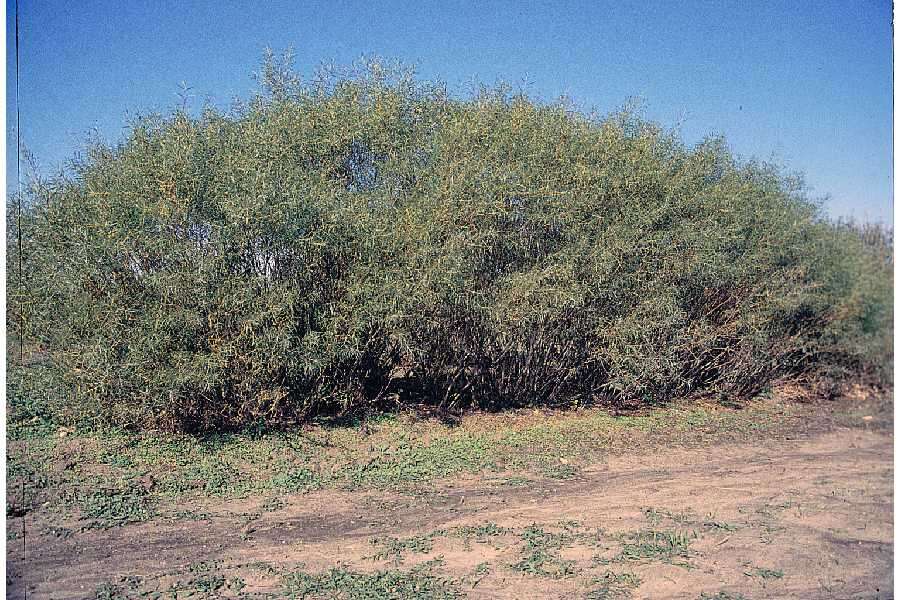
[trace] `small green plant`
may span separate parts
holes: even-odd
[[[486,577],[491,573],[491,564],[487,562],[483,562],[476,565],[473,574],[471,578],[471,587],[474,588]]]
[[[179,510],[172,513],[171,518],[175,520],[201,521],[210,520],[212,516],[208,513],[191,510]]]
[[[550,479],[569,480],[577,478],[580,474],[581,470],[577,465],[565,464],[551,464],[542,469],[542,474]]]
[[[277,497],[271,497],[264,501],[260,508],[260,512],[273,512],[281,509],[285,507],[286,505],[285,501],[281,498],[276,496]]]
[[[462,539],[466,550],[470,549],[473,541],[477,543],[486,543],[492,539],[513,533],[511,529],[499,526],[494,523],[489,522],[480,525],[455,527],[446,533],[451,536]]]
[[[676,511],[672,511],[665,509],[658,509],[649,507],[642,509],[642,511],[649,524],[654,527],[658,526],[663,520],[668,520],[678,525],[685,525],[695,522],[697,518],[695,514],[690,510]]]
[[[136,462],[127,450],[131,450],[117,444],[101,450],[99,460],[104,464],[123,469],[130,469],[136,467]]]
[[[238,576],[234,576],[227,581],[226,587],[232,592],[240,594],[242,590],[246,587],[246,582],[243,578]]]
[[[289,492],[304,492],[313,490],[322,486],[322,478],[308,468],[295,468],[286,472],[280,473],[274,476],[271,481],[272,486],[278,489],[282,489]]]
[[[625,535],[623,545],[619,559],[625,561],[659,560],[669,562],[677,558],[685,559],[690,556],[690,544],[697,536],[696,532],[689,533],[677,531],[644,530]]]
[[[576,538],[570,534],[548,532],[534,524],[528,527],[520,536],[523,543],[522,555],[520,560],[512,565],[512,569],[532,575],[557,579],[574,575],[577,571],[574,561],[562,559],[560,555],[560,549],[573,545]]]
[[[123,600],[144,595],[137,593],[143,580],[140,576],[127,576],[119,579],[118,583],[104,582],[97,587],[94,593],[95,600]]]
[[[210,573],[212,574],[203,574],[191,577],[184,581],[180,580],[174,583],[170,586],[168,591],[176,597],[187,596],[196,596],[210,598],[218,597],[218,593],[226,586],[226,580],[224,576],[220,574]]]
[[[125,591],[121,586],[107,582],[99,585],[95,591],[95,600],[124,600],[127,596]]]
[[[248,567],[268,576],[283,576],[284,574],[281,569],[270,563],[263,561],[256,561],[245,565]],[[301,568],[304,565],[300,565]]]
[[[651,507],[642,509],[645,518],[651,526],[658,526],[661,522],[664,516],[656,509]]]
[[[433,545],[433,540],[436,536],[441,535],[444,531],[439,531],[424,535],[420,535],[403,539],[394,537],[380,538],[373,539],[371,543],[381,549],[372,557],[375,560],[383,560],[390,559],[396,564],[402,563],[405,553],[410,552],[424,554],[431,552]]]
[[[362,573],[339,568],[316,574],[296,571],[284,576],[282,580],[282,593],[289,598],[311,598],[315,597],[342,598],[349,600],[367,600],[375,598],[390,600],[405,600],[415,598],[434,600],[449,600],[463,597],[457,583],[440,577],[432,573],[432,565],[426,564],[408,571],[378,571],[370,573]]]
[[[502,479],[498,481],[498,485],[506,487],[524,487],[529,485],[533,483],[533,480],[523,476],[510,476]]]
[[[135,486],[130,486],[123,489],[102,489],[81,495],[80,504],[83,518],[91,520],[88,527],[107,528],[125,525],[131,523],[147,521],[155,514],[152,503],[145,490]]]
[[[765,568],[755,567],[750,570],[745,572],[744,574],[751,577],[759,577],[763,579],[780,579],[784,577],[784,571]]]
[[[641,578],[633,573],[616,573],[612,571],[608,571],[600,577],[593,577],[592,584],[596,586],[586,595],[586,600],[607,600],[631,598],[633,590],[640,586],[641,582]]]
[[[739,526],[723,521],[709,520],[705,520],[702,524],[705,528],[715,529],[727,532],[733,532],[737,530]]]

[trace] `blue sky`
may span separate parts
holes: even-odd
[[[63,165],[81,147],[92,129],[111,142],[119,139],[130,114],[169,110],[178,104],[181,81],[190,86],[195,109],[207,98],[225,108],[235,96],[246,98],[256,86],[251,77],[266,47],[296,49],[298,71],[308,73],[324,60],[346,65],[366,53],[416,64],[423,79],[440,79],[462,94],[471,80],[493,83],[501,78],[547,101],[566,94],[582,107],[608,113],[632,97],[641,98],[646,116],[668,127],[678,126],[688,144],[712,133],[725,135],[732,149],[741,156],[776,160],[805,175],[813,196],[831,196],[826,206],[832,215],[882,221],[892,220],[892,50],[891,3],[886,0],[783,2],[668,2],[460,1],[422,2],[258,1],[196,0],[190,1],[20,0],[20,102],[21,136],[46,173]],[[12,50],[15,1],[7,0],[8,50]],[[8,99],[16,98],[10,75],[15,53],[8,51]]]

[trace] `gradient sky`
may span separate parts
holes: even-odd
[[[804,174],[814,197],[831,196],[826,206],[832,215],[879,221],[892,221],[892,17],[890,0],[764,2],[760,1],[667,2],[461,1],[415,2],[266,1],[20,0],[19,111],[22,138],[46,173],[61,167],[82,147],[91,129],[113,143],[121,137],[129,114],[169,110],[180,103],[181,81],[191,88],[189,107],[198,108],[206,98],[225,108],[235,96],[245,98],[256,88],[251,74],[258,66],[265,47],[296,49],[298,71],[308,74],[323,61],[346,65],[366,53],[415,64],[422,78],[442,80],[461,95],[473,80],[489,83],[502,79],[548,101],[565,93],[581,107],[610,113],[631,97],[641,98],[645,115],[667,127],[678,127],[688,144],[712,133],[725,135],[734,153],[774,160]],[[15,102],[14,57],[14,0],[8,0],[8,102]],[[7,107],[14,149],[15,108]]]

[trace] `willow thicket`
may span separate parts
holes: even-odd
[[[886,377],[891,358],[891,243],[881,230],[830,223],[796,180],[770,164],[737,160],[718,137],[688,147],[676,135],[625,111],[601,118],[494,87],[462,99],[375,60],[352,72],[302,80],[281,61],[269,56],[261,70],[262,93],[225,113],[208,108],[195,118],[183,111],[137,119],[118,145],[91,144],[69,174],[35,184],[21,200],[22,215],[10,208],[7,248],[10,398],[61,421],[189,431],[282,423],[326,411],[363,409],[377,403],[432,403],[451,409],[600,402],[639,405],[699,392],[737,398],[757,393],[777,378]]]

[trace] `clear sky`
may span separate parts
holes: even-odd
[[[581,107],[605,113],[620,107],[629,97],[640,97],[647,117],[679,129],[689,144],[711,133],[725,134],[733,151],[742,156],[777,160],[792,170],[804,172],[813,196],[831,196],[826,206],[832,215],[882,221],[892,220],[892,19],[890,0],[801,1],[607,2],[444,0],[435,2],[307,0],[287,1],[167,0],[20,0],[19,112],[22,138],[46,172],[60,167],[81,147],[92,128],[110,142],[121,138],[128,115],[178,106],[181,81],[190,86],[195,109],[207,98],[225,108],[235,96],[246,98],[255,87],[252,77],[266,45],[278,50],[294,46],[299,71],[309,73],[321,62],[349,63],[367,53],[414,64],[423,78],[445,80],[451,89],[463,94],[472,79],[490,84],[502,79],[548,101],[567,94]],[[7,0],[8,50],[13,50],[15,0]],[[14,100],[13,51],[8,52],[8,99]]]

